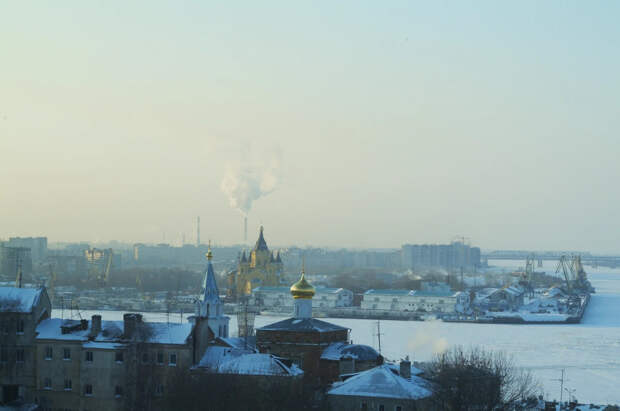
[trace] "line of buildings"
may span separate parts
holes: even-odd
[[[45,288],[0,287],[0,384],[3,404],[19,401],[34,404],[44,410],[171,409],[166,401],[180,389],[179,383],[186,375],[199,382],[212,375],[232,378],[239,384],[267,387],[275,385],[288,392],[299,392],[310,389],[318,393],[327,393],[327,400],[333,409],[432,409],[430,400],[432,393],[429,383],[413,374],[410,362],[404,361],[400,364],[386,364],[383,357],[371,347],[350,343],[350,329],[312,317],[312,310],[316,289],[306,281],[303,269],[299,281],[290,288],[294,312],[292,317],[257,329],[255,337],[249,336],[246,330],[239,330],[243,338],[229,338],[229,317],[225,316],[211,261],[210,251],[201,294],[194,313],[186,324],[145,322],[141,314],[126,313],[121,321],[105,321],[99,314],[87,319],[51,318],[51,304]],[[369,382],[385,379],[380,390],[369,394],[365,390]]]

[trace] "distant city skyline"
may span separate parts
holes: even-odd
[[[175,241],[185,234],[187,244],[195,241],[195,216],[202,216],[201,238],[226,245],[243,242],[243,213],[248,212],[248,241],[252,241],[263,223],[268,243],[361,248],[399,247],[405,243],[446,243],[459,234],[483,249],[567,250],[613,253],[620,251],[620,191],[615,187],[620,179],[620,67],[619,2],[491,2],[311,2],[89,3],[71,1],[61,4],[6,2],[0,15],[0,48],[3,56],[0,101],[0,238],[46,235],[50,241],[96,241],[150,242]]]

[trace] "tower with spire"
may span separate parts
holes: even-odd
[[[279,252],[275,253],[269,250],[267,243],[264,237],[264,229],[262,225],[259,231],[259,235],[254,247],[248,255],[244,249],[239,259],[237,270],[230,273],[227,278],[228,286],[228,293],[229,297],[237,298],[247,296],[255,288],[259,286],[280,286],[282,277],[283,265]]]
[[[223,315],[223,305],[221,301],[212,262],[213,255],[210,244],[206,254],[207,261],[201,293],[196,303],[195,315],[190,319],[195,325],[195,329],[198,346],[198,355],[202,355],[208,345],[217,337],[228,338],[229,324],[230,317]]]

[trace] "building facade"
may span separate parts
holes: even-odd
[[[442,314],[449,314],[457,312],[461,312],[464,308],[469,306],[469,294],[464,292],[453,292],[445,285],[444,287],[425,287],[421,290],[392,290],[388,289],[384,290],[369,290],[364,293],[361,305],[361,309],[409,312],[431,313]]]
[[[149,409],[155,407],[165,394],[168,381],[174,377],[177,369],[188,369],[193,363],[193,328],[191,324],[160,323],[143,322],[141,314],[125,314],[122,321],[102,321],[99,315],[92,316],[91,320],[77,320],[47,319],[37,326],[36,349],[37,371],[35,401],[44,409],[96,410]]]
[[[37,325],[51,316],[51,303],[44,288],[36,289],[26,288],[0,287],[0,385],[2,390],[0,399],[0,403],[6,403],[16,400],[30,402],[34,400],[36,385],[36,359],[35,332]]]
[[[402,269],[422,270],[433,269],[442,269],[451,272],[456,272],[462,269],[466,271],[474,270],[481,266],[480,248],[471,246],[460,241],[455,241],[449,244],[406,244],[401,247]]]
[[[294,304],[294,300],[288,287],[276,287],[262,286],[255,288],[252,292],[252,300],[253,304],[261,308],[269,311],[292,312]],[[345,307],[350,307],[353,303],[353,292],[342,288],[316,287],[316,292],[315,296],[312,300],[312,305],[313,309],[323,309]]]

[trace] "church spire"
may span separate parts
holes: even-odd
[[[203,285],[203,293],[202,298],[203,304],[207,303],[212,304],[219,304],[220,301],[219,296],[219,291],[217,286],[214,272],[211,260],[212,260],[212,254],[210,241],[208,251],[206,255],[208,261]]]
[[[269,251],[263,234],[264,229],[262,225],[260,227],[259,236],[256,242],[254,249],[254,251],[260,251],[258,250],[265,251]]]

